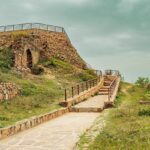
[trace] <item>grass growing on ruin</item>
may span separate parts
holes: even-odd
[[[7,71],[7,69],[10,69],[12,65],[13,61],[12,63],[12,55],[13,57],[12,50],[8,48],[4,50],[1,50],[0,48],[0,70]]]
[[[149,93],[146,89],[130,84],[126,83],[122,83],[122,88],[117,98],[117,104],[116,108],[112,109],[110,113],[110,115],[107,119],[107,123],[106,126],[101,133],[97,136],[95,140],[88,148],[90,150],[120,150],[124,149],[133,150],[137,149],[142,150],[148,150],[150,146],[150,105],[143,105],[139,104],[140,99],[146,100],[150,100],[150,91]],[[82,144],[79,146],[82,147]]]
[[[93,70],[88,70],[90,69],[85,70],[77,68],[74,66],[68,63],[56,58],[54,58],[48,61],[42,62],[41,64],[45,65],[43,66],[48,68],[52,70],[54,71],[52,72],[56,72],[55,74],[58,78],[61,77],[63,77],[59,75],[62,74],[63,74],[64,79],[65,77],[68,80],[78,80],[79,82],[86,81],[88,80],[96,77],[95,72],[94,74]]]

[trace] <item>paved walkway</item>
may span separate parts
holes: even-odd
[[[103,109],[104,107],[104,102],[107,101],[108,101],[108,96],[106,95],[99,95],[92,97],[85,101],[78,104],[73,107],[76,108],[99,108]]]
[[[50,121],[42,124],[38,126],[18,134],[8,138],[1,141],[0,142],[0,150],[72,150],[76,143],[78,141],[81,134],[86,131],[86,129],[90,128],[90,127],[94,121],[99,115],[99,113],[68,113],[64,115]]]

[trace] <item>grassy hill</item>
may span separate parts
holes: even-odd
[[[89,70],[83,70],[76,67],[70,64],[60,60],[58,58],[54,58],[46,61],[41,62],[32,68],[33,74],[25,74],[18,72],[12,68],[13,61],[12,63],[12,53],[11,49],[7,49],[3,50],[0,50],[0,82],[11,82],[16,84],[21,87],[21,95],[11,100],[0,102],[0,128],[8,125],[13,124],[18,121],[32,116],[37,115],[48,112],[52,110],[60,108],[59,103],[64,97],[64,88],[69,87],[77,83],[91,79],[96,77],[93,71]]]
[[[81,138],[79,144],[79,149],[83,149],[83,146],[86,145],[86,149],[93,150],[138,150],[148,150],[150,146],[150,105],[148,104],[140,104],[140,101],[143,100],[150,102],[150,92],[144,88],[128,83],[123,83],[122,82],[120,91],[116,100],[116,108],[110,109],[109,111],[109,115],[105,118],[103,119],[106,121],[106,125],[100,133],[98,134],[93,143],[92,143],[87,147],[88,143],[92,140],[87,137],[86,136],[86,132]]]

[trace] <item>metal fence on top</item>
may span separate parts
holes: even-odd
[[[70,40],[64,28],[62,27],[51,25],[49,25],[41,23],[25,23],[21,24],[9,25],[4,26],[0,26],[0,32],[11,32],[15,31],[24,30],[36,29],[49,31],[54,32],[58,32],[65,33],[67,37],[69,40],[70,42]]]

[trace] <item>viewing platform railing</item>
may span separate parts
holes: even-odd
[[[0,33],[3,32],[10,32],[22,30],[28,30],[32,29],[43,30],[54,32],[58,32],[65,33],[67,37],[69,40],[70,42],[70,40],[64,28],[62,27],[51,25],[49,25],[41,23],[24,23],[22,24],[8,25],[4,26],[0,26]]]
[[[22,23],[24,24],[9,25],[4,26],[0,26],[0,32],[4,32],[13,31],[21,30],[34,29],[39,29],[51,31],[58,32],[65,32],[64,28],[62,27],[50,25],[39,23]]]
[[[120,72],[117,70],[105,70],[105,73],[103,74],[108,75],[117,76],[121,76]]]

